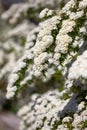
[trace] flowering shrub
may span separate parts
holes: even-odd
[[[28,36],[24,54],[22,58],[18,61],[16,66],[14,69],[10,79],[9,78],[9,83],[7,89],[7,98],[9,98],[13,96],[18,93],[19,90],[24,87],[27,83],[31,85],[34,81],[38,79],[38,78],[44,82],[48,81],[56,72],[58,70],[60,70],[62,74],[63,75],[67,78],[66,87],[71,86],[72,80],[68,81],[68,75],[69,75],[68,71],[69,71],[72,64],[76,60],[77,56],[81,54],[83,52],[80,52],[84,49],[86,42],[86,14],[87,16],[86,9],[87,5],[86,7],[85,1],[74,1],[72,0],[66,4],[60,12],[44,9],[40,14],[41,19],[42,17],[42,21],[39,25],[39,27],[30,32]]]
[[[38,8],[41,7],[40,9],[46,7],[44,10],[42,10],[39,16],[42,21],[37,25],[32,25],[32,28],[24,27],[25,33],[22,32],[23,30],[22,26],[18,26],[14,30],[10,30],[7,36],[13,38],[19,36],[17,39],[21,39],[28,34],[25,43],[24,41],[25,49],[22,48],[21,54],[14,66],[8,82],[6,98],[9,99],[15,96],[18,96],[20,91],[24,88],[29,87],[29,89],[33,88],[37,91],[33,91],[30,95],[30,99],[29,103],[24,106],[19,110],[18,115],[22,120],[20,126],[20,130],[87,130],[87,95],[86,97],[87,91],[87,53],[86,49],[87,39],[87,0],[70,0],[62,9],[58,10],[54,4],[47,1],[46,5],[43,4],[43,1],[40,1],[41,6],[37,3],[39,6],[32,4],[29,5],[25,4],[28,8],[20,8],[19,10],[17,4],[2,15],[2,19],[10,20],[10,24],[16,24],[22,13],[23,14],[23,18],[28,16],[29,11],[33,11],[32,18],[37,16],[39,9],[34,8],[34,10],[30,10],[31,5]],[[47,9],[48,3],[50,3],[50,9]],[[38,92],[40,88],[43,92]],[[11,9],[13,11],[14,17],[12,14]],[[3,52],[1,52],[2,56],[3,58]],[[38,19],[34,22],[39,21]],[[19,11],[14,11],[18,9]],[[45,90],[43,89],[45,85]],[[24,5],[19,5],[22,6]]]
[[[37,129],[46,130],[74,130],[85,129],[87,126],[87,107],[86,103],[87,99],[85,97],[83,102],[81,98],[79,101],[79,94],[77,93],[70,92],[66,90],[61,91],[63,92],[58,92],[58,90],[52,90],[42,95],[38,95],[36,99],[33,99],[37,96],[33,96],[32,98],[32,102],[27,105],[23,106],[20,110],[19,109],[18,116],[23,120],[21,121],[20,130],[39,130]]]
[[[11,66],[15,66],[15,63],[23,53],[24,48],[26,40],[26,37],[29,32],[33,29],[35,28],[38,23],[39,20],[38,15],[41,10],[46,7],[53,8],[59,7],[66,1],[62,1],[56,0],[58,1],[53,0],[44,2],[44,0],[38,0],[34,2],[33,0],[30,0],[24,3],[14,4],[8,9],[8,10],[1,13],[0,18],[1,21],[0,26],[1,30],[0,39],[0,46],[1,54],[0,67],[0,79],[1,79],[5,76],[8,80],[8,75],[11,71],[12,70],[11,67],[14,68]],[[33,8],[34,10],[33,15],[32,12]],[[30,15],[32,15],[32,19],[31,17]],[[34,20],[35,18],[36,20],[36,21]],[[6,76],[7,74],[7,78]],[[5,26],[6,25],[8,26]]]

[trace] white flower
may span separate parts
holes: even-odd
[[[83,100],[78,106],[78,111],[81,111],[85,106],[85,102]]]
[[[68,117],[63,118],[62,122],[64,123],[69,122],[73,121],[72,120],[72,118],[68,116]]]
[[[8,99],[12,98],[15,94],[14,92],[8,92],[6,95],[7,100]]]
[[[49,9],[48,8],[44,8],[46,9],[42,10],[39,16],[40,18],[44,18],[47,13],[48,13]]]
[[[72,41],[72,38],[66,34],[67,35],[57,35],[56,42],[57,45],[55,49],[55,52],[67,53],[68,48],[68,44]]]
[[[82,0],[79,4],[79,8],[81,9],[85,9],[83,8],[87,7],[87,1],[86,0]]]

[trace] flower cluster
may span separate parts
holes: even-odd
[[[23,4],[28,7],[18,9],[17,5],[9,9],[6,13],[2,15],[2,18],[5,18],[6,15],[9,22],[9,19],[11,23],[16,23],[20,18],[20,14],[23,14],[25,18],[28,16],[26,13],[30,14],[31,13],[34,18],[38,14],[38,10],[46,7],[40,14],[41,22],[37,25],[31,24],[27,21],[27,25],[23,24],[19,25],[12,30],[9,31],[7,36],[13,39],[17,39],[16,42],[22,43],[18,39],[22,39],[24,42],[23,43],[22,50],[14,52],[22,53],[22,55],[17,62],[13,64],[15,65],[9,78],[6,97],[9,99],[15,96],[25,87],[29,87],[29,92],[30,96],[28,106],[27,104],[20,109],[17,115],[22,119],[20,127],[20,130],[86,130],[87,128],[87,80],[87,71],[86,73],[87,65],[87,0],[70,0],[60,11],[56,8],[57,4],[55,5],[51,3],[55,0],[48,2],[48,0],[44,4],[44,0],[37,0],[36,3],[31,3],[34,1],[30,0],[31,5]],[[5,59],[2,50],[1,53],[2,57],[0,62],[3,67],[2,59]],[[43,90],[44,83],[46,86],[45,90]],[[10,14],[12,9],[14,15]],[[28,24],[31,25],[29,31]],[[39,87],[42,92],[38,91]],[[35,87],[36,91],[32,91]],[[54,7],[58,10],[53,10]],[[31,18],[31,15],[26,19]],[[24,38],[27,34],[27,39]],[[20,6],[24,6],[21,3]],[[51,8],[49,10],[47,6]],[[17,38],[18,34],[20,38]],[[52,85],[53,87],[48,88]],[[30,94],[31,88],[32,92]],[[23,48],[25,44],[25,48]],[[16,13],[15,8],[17,11]],[[14,43],[11,44],[14,45]],[[12,61],[11,64],[12,66]]]
[[[39,25],[38,30],[37,28],[29,34],[26,46],[28,46],[24,48],[30,47],[27,50],[26,48],[23,56],[18,62],[12,73],[7,89],[7,98],[13,97],[22,88],[28,83],[28,85],[32,83],[39,78],[43,81],[47,81],[55,74],[57,70],[60,70],[64,76],[68,76],[68,70],[71,66],[72,62],[74,62],[81,51],[84,47],[86,39],[86,18],[87,14],[86,9],[87,11],[87,5],[84,4],[84,0],[80,1],[76,0],[78,1],[71,0],[71,1],[67,3],[59,13],[56,10],[55,12],[47,9],[43,10],[40,14],[40,18],[41,16],[43,20]],[[50,11],[54,15],[50,15],[50,17],[47,17]],[[12,88],[12,93],[10,97],[10,94],[9,89],[11,90]],[[72,18],[73,12],[75,17],[73,17]],[[43,19],[46,17],[46,20]]]
[[[48,130],[77,130],[75,129],[79,130],[82,129],[86,130],[87,124],[87,112],[86,97],[83,98],[85,98],[83,102],[80,96],[80,99],[78,98],[79,94],[77,93],[73,94],[72,92],[70,93],[66,91],[68,90],[63,90],[62,92],[58,92],[58,90],[52,90],[42,95],[38,95],[37,98],[33,98],[32,102],[27,105],[24,106],[19,110],[18,115],[22,120],[20,126],[20,130],[36,130],[38,129],[45,130],[43,129]]]
[[[69,85],[70,88],[70,85],[72,86],[73,84],[79,86],[81,84],[82,84],[86,85],[87,81],[86,83],[87,75],[87,71],[86,73],[87,65],[87,51],[84,51],[82,55],[78,56],[77,59],[72,65],[69,70],[68,78],[66,82],[67,83],[72,83],[70,84],[67,85],[68,86]]]
[[[17,27],[7,29],[6,33],[4,30],[3,36],[1,40],[0,47],[0,80],[5,78],[7,81],[8,77],[8,74],[10,74],[12,70],[12,69],[15,65],[17,60],[21,57],[24,50],[25,40],[26,42],[26,36],[30,30],[31,31],[34,27],[35,29],[35,24],[32,23],[26,20],[24,21],[19,25],[15,26]],[[4,36],[4,40],[2,40],[3,38]],[[6,34],[8,35],[5,35]]]
[[[12,39],[9,39],[9,40],[5,42],[0,44],[0,55],[1,53],[0,57],[1,55],[0,62],[0,79],[4,78],[2,77],[7,77],[5,76],[9,74],[10,71],[11,73],[11,69],[15,64],[18,59],[19,56],[20,58],[22,51],[22,46],[18,45],[17,46],[17,42],[16,44]]]

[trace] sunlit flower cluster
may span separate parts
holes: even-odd
[[[5,12],[1,15],[1,19],[8,23],[12,26],[7,32],[4,40],[0,41],[0,80],[7,75],[8,81],[7,91],[6,98],[9,99],[16,96],[21,97],[21,94],[18,93],[25,88],[24,91],[29,90],[29,99],[27,96],[27,100],[29,103],[24,106],[18,111],[18,115],[21,119],[20,130],[87,130],[87,69],[87,0],[71,0],[64,6],[65,1],[61,0],[44,0],[29,0],[25,3],[16,4],[12,6]],[[60,4],[62,6],[59,8]],[[38,21],[41,19],[41,22]],[[8,79],[9,73],[10,75]]]
[[[30,32],[28,38],[26,45],[25,50],[23,57],[19,60],[16,67],[15,67],[11,76],[11,77],[15,77],[13,76],[12,75],[17,75],[17,76],[16,80],[11,78],[8,79],[10,79],[9,82],[7,89],[16,87],[16,94],[26,83],[30,83],[28,85],[34,82],[35,80],[40,79],[45,82],[49,80],[56,72],[58,70],[60,70],[64,76],[67,76],[68,72],[68,70],[71,66],[72,63],[81,52],[84,48],[86,36],[86,14],[87,16],[86,7],[83,3],[84,7],[82,9],[80,6],[82,3],[82,1],[78,1],[70,0],[72,1],[68,2],[60,12],[55,11],[54,15],[49,16],[51,17],[46,17],[46,20],[43,19],[46,15],[47,12],[47,14],[52,10],[44,9],[40,14],[40,18],[41,16],[43,20],[39,25],[39,27],[35,29],[33,30],[35,31]],[[74,19],[70,16],[74,13],[75,13],[76,17]],[[9,92],[7,92],[7,96],[8,98],[12,97]],[[15,95],[15,93],[14,89],[12,89],[14,94],[12,95]],[[80,20],[81,22],[81,23],[79,22]]]
[[[58,90],[52,90],[42,95],[38,95],[36,99],[35,99],[30,103],[29,104],[24,106],[19,110],[18,115],[22,120],[20,126],[20,130],[35,130],[39,129],[44,130],[71,130],[69,129],[76,130],[83,129],[85,130],[87,125],[86,123],[87,121],[87,108],[86,101],[82,101],[80,96],[80,99],[78,99],[78,94],[69,93],[65,90],[61,91],[63,92],[58,92]],[[66,96],[64,96],[65,94]],[[65,99],[63,98],[65,97]],[[67,95],[68,94],[70,95]]]
[[[69,70],[68,79],[66,82],[72,82],[71,85],[71,87],[74,83],[75,84],[79,85],[79,81],[80,82],[85,85],[87,82],[86,83],[87,77],[87,70],[86,72],[87,66],[87,51],[84,51],[82,55],[78,56],[77,59],[72,65]],[[70,88],[70,85],[69,86]]]

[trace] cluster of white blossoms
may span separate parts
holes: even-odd
[[[7,35],[6,36],[3,32],[3,36],[4,34],[5,36],[4,40],[1,41],[0,46],[0,80],[5,78],[6,81],[8,79],[8,75],[11,73],[12,69],[15,65],[17,60],[22,56],[24,50],[24,46],[26,38],[26,36],[30,30],[31,31],[34,27],[35,29],[35,24],[32,23],[26,20],[24,21],[19,25],[17,25],[17,26],[13,28],[9,28],[6,32]]]
[[[33,64],[32,60],[33,62],[33,56],[34,58],[33,51],[33,47],[35,43],[37,35],[38,31],[39,33],[39,28],[37,27],[29,33],[27,40],[26,46],[24,51],[24,55],[20,58],[16,64],[16,65],[13,70],[11,75],[12,79],[12,81],[10,77],[9,81],[10,79],[10,84],[8,85],[7,90],[8,92],[6,96],[8,97],[6,98],[9,98],[15,95],[15,92],[17,89],[17,85],[15,84],[19,84],[20,87],[18,88],[19,90],[21,86],[24,86],[29,80],[31,81],[33,77],[32,68]],[[21,79],[21,74],[23,72],[24,75]],[[16,87],[16,89],[14,89],[11,88],[13,87],[11,86],[15,86],[13,88],[14,88]],[[12,90],[10,94],[9,88],[11,90],[12,89]]]
[[[87,0],[71,0],[59,11],[46,8],[40,13],[40,17],[42,21],[31,31],[29,33],[27,37],[25,48],[22,54],[22,57],[17,61],[9,78],[6,97],[9,99],[16,95],[25,87],[29,87],[30,90],[33,88],[39,87],[37,88],[42,90],[41,92],[36,89],[36,91],[32,91],[32,94],[29,95],[30,97],[28,106],[27,104],[19,110],[18,115],[21,119],[20,130],[87,130],[87,80],[87,71],[86,73],[87,65],[87,35]],[[14,29],[11,37],[15,37],[15,33],[20,32],[20,26],[17,32]],[[45,90],[43,91],[44,84],[46,84]],[[42,84],[39,86],[39,82]],[[3,52],[1,56],[3,57]],[[14,18],[12,17],[11,21]],[[19,36],[22,37],[22,35]],[[27,34],[22,34],[25,35]],[[37,84],[38,81],[38,86]],[[50,84],[50,89],[49,87]],[[55,88],[56,85],[56,90]],[[32,5],[32,1],[31,2]]]
[[[16,43],[11,39],[9,39],[9,40],[5,42],[0,44],[0,54],[1,52],[0,57],[1,55],[0,60],[0,79],[3,79],[1,78],[6,77],[7,79],[6,75],[9,76],[7,75],[11,72],[12,66],[13,68],[15,64],[18,59],[19,56],[20,58],[23,48],[22,50],[22,46],[21,46]]]
[[[85,48],[86,34],[87,36],[86,30],[87,6],[84,1],[85,0],[78,1],[80,0],[71,0],[66,4],[60,12],[49,10],[47,8],[43,10],[40,14],[40,18],[41,17],[43,21],[40,23],[38,28],[34,29],[34,31],[30,32],[28,38],[27,37],[27,42],[23,56],[18,62],[12,73],[11,77],[9,79],[9,83],[7,89],[7,98],[11,98],[12,97],[22,88],[28,83],[28,86],[36,80],[39,79],[46,82],[47,81],[55,74],[57,70],[60,70],[64,76],[67,76],[68,70],[71,66],[72,62],[74,62],[79,54]],[[13,94],[10,95],[9,88],[10,90],[12,89]],[[75,16],[76,17],[71,17],[74,12]],[[17,76],[16,81],[14,77],[15,74]],[[15,88],[16,87],[15,91],[13,88]],[[42,18],[46,18],[46,20],[44,19]],[[46,17],[49,16],[51,17]]]
[[[35,99],[30,103],[29,104],[24,106],[18,111],[18,115],[22,120],[20,126],[20,130],[55,130],[86,130],[87,126],[87,106],[86,101],[87,101],[86,97],[84,97],[85,99],[83,102],[80,96],[80,100],[78,97],[78,93],[75,93],[75,95],[72,91],[69,95],[69,91],[68,93],[67,90],[62,90],[64,91],[60,92],[57,90],[50,90],[50,91],[42,95],[38,95],[36,99]]]
[[[85,85],[86,85],[87,81],[86,83],[87,77],[87,70],[86,72],[87,68],[87,51],[84,51],[82,55],[78,56],[76,61],[74,62],[70,68],[68,74],[69,72],[68,77],[68,78],[66,82],[67,82],[71,83],[71,87],[74,83],[75,84],[79,85],[80,83],[78,82],[80,82]],[[68,83],[69,87],[70,87],[70,86]]]
[[[61,4],[67,3],[66,2],[66,0],[50,0],[52,1],[46,0],[47,1],[43,0],[34,0],[36,1],[32,0],[30,0],[24,3],[15,4],[11,6],[11,8],[2,14],[1,18],[7,21],[11,24],[14,24],[18,22],[25,17],[28,17],[33,18],[31,17],[35,18],[36,16],[36,22],[38,19],[38,15],[40,11],[46,7],[53,8],[51,9],[56,8],[57,8],[61,6]]]

